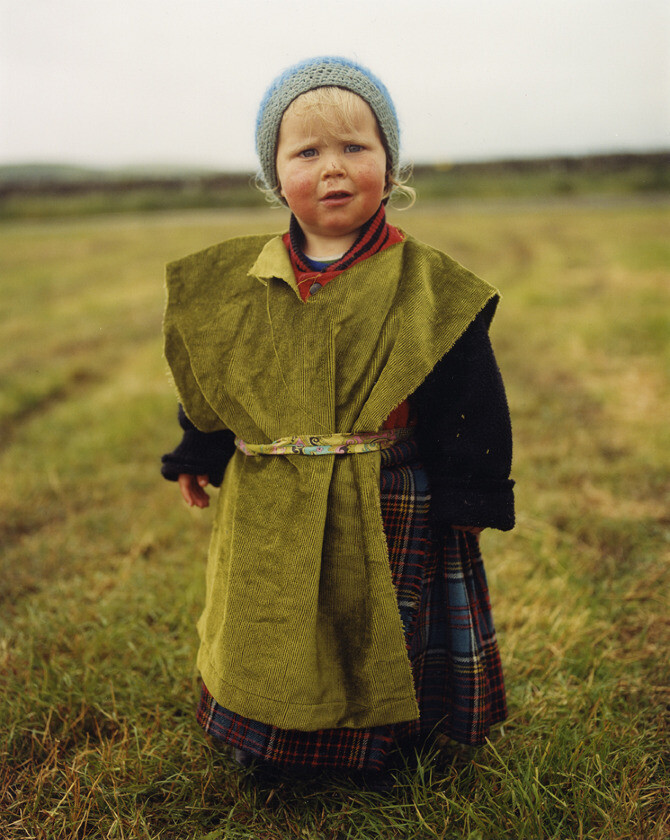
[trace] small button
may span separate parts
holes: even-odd
[[[322,289],[322,285],[318,282],[314,282],[310,287],[309,291],[310,295],[311,296],[315,294]]]

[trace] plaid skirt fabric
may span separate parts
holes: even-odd
[[[432,734],[443,734],[465,744],[475,745],[483,743],[492,725],[506,718],[506,703],[501,664],[490,609],[487,584],[477,536],[447,528],[437,531],[429,525],[430,494],[426,472],[419,461],[416,442],[410,439],[381,452],[381,506],[391,568],[420,710],[420,719],[399,724],[363,729],[328,729],[310,732],[281,729],[242,717],[220,706],[203,684],[197,715],[198,723],[213,737],[273,764],[369,771],[384,770],[396,745],[417,742]]]

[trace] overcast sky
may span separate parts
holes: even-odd
[[[53,161],[94,165],[183,164],[254,170],[253,128],[257,106],[268,83],[286,66],[313,55],[340,54],[369,66],[389,87],[401,120],[403,159],[418,162],[670,148],[670,0],[243,0],[0,0],[0,162]]]

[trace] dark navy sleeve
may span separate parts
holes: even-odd
[[[173,451],[162,456],[161,474],[168,480],[177,481],[179,474],[208,475],[211,485],[220,486],[227,463],[235,452],[234,433],[228,430],[206,433],[199,431],[187,417],[181,405],[179,405],[178,414],[179,423],[183,431],[182,441]]]
[[[473,322],[450,351],[443,358],[412,397],[418,416],[418,436],[421,453],[430,477],[432,498],[431,511],[433,520],[444,525],[483,527],[510,530],[514,525],[514,483],[510,478],[512,458],[512,440],[510,415],[502,377],[493,352],[488,332],[490,314],[485,310]]]

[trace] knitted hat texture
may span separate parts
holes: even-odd
[[[258,112],[256,124],[256,144],[263,180],[268,189],[277,189],[276,155],[279,131],[283,114],[294,99],[306,92],[317,88],[331,86],[343,88],[356,94],[366,101],[377,118],[390,159],[392,173],[397,177],[399,166],[399,129],[397,115],[389,93],[383,83],[366,68],[343,57],[317,57],[299,63],[289,68],[276,78],[265,93]]]

